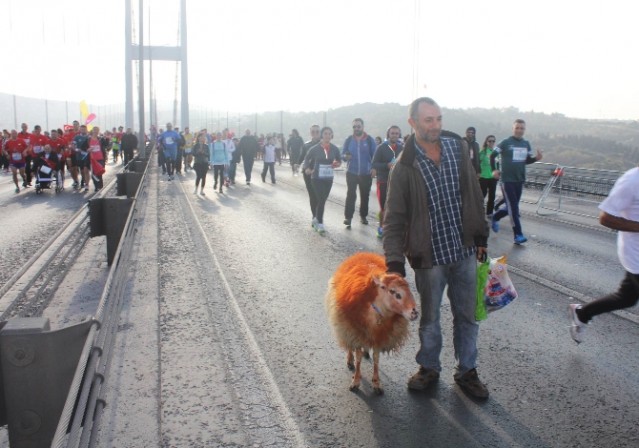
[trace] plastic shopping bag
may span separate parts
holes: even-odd
[[[488,276],[490,269],[490,261],[488,260],[481,263],[478,263],[477,268],[476,298],[476,304],[475,317],[476,321],[481,321],[487,319],[487,312],[485,298],[485,288],[488,280]]]
[[[485,295],[485,306],[488,313],[501,309],[517,298],[517,293],[507,271],[506,256],[490,259],[490,269],[484,291]]]

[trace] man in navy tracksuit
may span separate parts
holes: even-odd
[[[349,230],[355,210],[355,202],[357,198],[357,189],[359,186],[360,198],[360,213],[361,223],[367,225],[368,223],[367,217],[370,192],[372,184],[372,177],[371,173],[372,165],[372,161],[376,147],[375,140],[364,132],[364,121],[360,118],[356,118],[353,122],[353,135],[348,137],[344,143],[342,151],[342,158],[348,163],[346,175],[347,185],[347,194],[345,208],[345,217],[344,224]]]

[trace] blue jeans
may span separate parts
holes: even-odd
[[[506,210],[502,209],[494,214],[493,219],[497,221],[509,214],[511,220],[514,236],[522,235],[523,233],[519,213],[519,204],[522,195],[524,182],[502,182],[502,190],[507,206]]]
[[[420,348],[416,356],[417,364],[441,372],[440,354],[442,347],[442,337],[440,321],[440,311],[444,288],[448,285],[448,295],[453,316],[453,340],[457,371],[462,374],[476,367],[477,353],[477,341],[479,325],[475,318],[476,294],[476,261],[474,256],[470,256],[460,261],[446,265],[436,266],[430,269],[415,269],[416,286],[421,298],[421,316],[419,332],[420,340]]]

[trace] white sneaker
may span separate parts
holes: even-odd
[[[312,225],[313,229],[316,229],[316,227],[318,223],[317,218],[314,217],[312,220]]]
[[[583,336],[586,329],[587,323],[582,322],[575,311],[583,306],[579,304],[570,304],[568,308],[571,321],[570,332],[571,336],[575,342],[580,343],[583,341]]]
[[[318,223],[316,227],[317,230],[320,235],[324,235],[326,231],[325,230],[323,223]]]

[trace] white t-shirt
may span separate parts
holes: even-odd
[[[639,167],[635,167],[624,173],[615,183],[607,198],[599,205],[599,209],[611,215],[639,222]],[[618,256],[623,267],[627,271],[633,274],[639,274],[639,232],[629,232],[619,231],[617,244]]]

